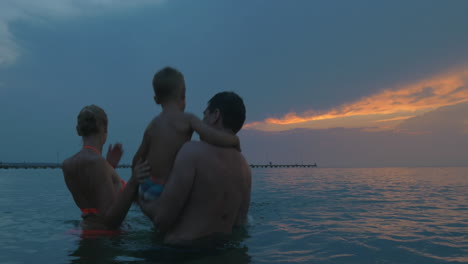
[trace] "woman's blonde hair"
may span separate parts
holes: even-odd
[[[106,114],[103,109],[95,105],[90,105],[84,107],[80,112],[77,118],[77,124],[76,128],[79,136],[86,137],[95,134],[99,132],[100,126],[103,126],[107,132],[108,119]]]

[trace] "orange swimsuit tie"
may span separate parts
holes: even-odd
[[[99,155],[101,155],[100,151],[97,149],[93,147],[88,145],[84,145],[83,148],[85,148],[93,150],[95,152]]]

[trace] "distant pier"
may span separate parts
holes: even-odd
[[[50,169],[61,168],[63,164],[59,163],[29,163],[23,162],[25,163],[0,163],[0,169]]]
[[[269,163],[271,164],[262,164],[264,165],[258,164],[250,164],[250,167],[253,168],[310,168],[317,167],[317,165],[316,163],[312,164],[273,164]]]
[[[62,167],[62,163],[0,163],[0,169],[61,169]],[[119,165],[118,168],[129,168],[132,166],[130,165]]]
[[[0,169],[62,169],[62,164],[60,163],[0,163]],[[250,168],[312,168],[317,167],[317,163],[311,164],[275,164],[269,163],[271,164],[250,164]],[[131,165],[125,164],[117,166],[119,168],[131,168]]]

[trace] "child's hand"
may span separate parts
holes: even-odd
[[[107,160],[110,165],[115,168],[117,167],[120,160],[123,154],[123,148],[121,143],[117,143],[113,146],[114,145],[110,144],[108,150],[106,157]]]

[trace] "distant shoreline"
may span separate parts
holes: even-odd
[[[0,163],[0,169],[57,169],[62,168],[62,163],[30,163],[26,162],[18,163]],[[311,164],[275,164],[269,163],[271,164],[250,164],[250,168],[317,168],[317,163]],[[127,164],[123,164],[116,167],[118,168],[131,168],[131,165]]]
[[[47,169],[62,168],[62,163],[36,163],[22,162],[10,163],[12,162],[6,163],[0,162],[0,169]],[[129,168],[132,166],[127,164],[123,164],[116,167],[119,168]]]

